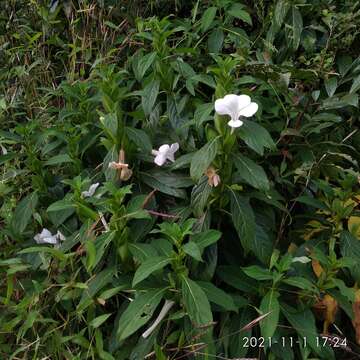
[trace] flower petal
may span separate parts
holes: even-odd
[[[242,126],[243,124],[244,123],[240,120],[230,120],[228,123],[229,126],[233,128],[237,128]]]
[[[244,108],[240,111],[240,116],[250,117],[254,115],[257,112],[258,108],[258,104],[254,102],[251,103],[251,104]]]
[[[173,143],[170,147],[170,151],[173,153],[175,153],[179,148],[179,144],[177,143]]]
[[[58,237],[55,235],[52,236],[43,238],[42,240],[43,242],[41,243],[46,243],[55,245],[56,244],[58,243]]]
[[[224,97],[225,98],[217,99],[215,102],[215,111],[220,115],[226,115],[233,116],[233,114],[237,111],[238,107],[238,96],[233,94],[229,94]]]
[[[155,157],[154,161],[156,165],[160,166],[164,165],[164,164],[166,161],[167,156],[166,156],[167,154],[160,153]]]
[[[250,96],[246,95],[240,95],[238,96],[237,97],[237,111],[239,114],[240,110],[241,110],[245,108],[251,104],[251,100]]]
[[[170,147],[168,144],[165,144],[161,146],[160,147],[158,151],[161,153],[165,153],[169,151]]]

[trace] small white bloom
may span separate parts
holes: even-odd
[[[170,160],[171,162],[175,162],[174,156],[175,152],[179,149],[179,144],[174,142],[171,146],[167,144],[162,145],[158,150],[152,150],[152,154],[156,156],[155,157],[154,162],[159,166],[161,166],[165,164],[166,160]]]
[[[239,95],[229,94],[223,98],[215,100],[215,111],[220,115],[229,115],[231,119],[228,123],[229,127],[236,128],[242,126],[243,122],[239,119],[240,116],[251,117],[257,112],[258,108],[258,104],[254,102],[251,102],[251,98],[247,95]]]
[[[59,245],[60,241],[64,241],[65,239],[64,235],[59,231],[54,235],[52,235],[50,231],[48,229],[44,228],[40,234],[35,235],[34,240],[35,240],[37,244],[46,244]]]
[[[83,191],[81,194],[81,195],[83,198],[90,197],[94,195],[96,190],[99,185],[99,183],[94,183],[96,184],[92,184],[87,191]]]

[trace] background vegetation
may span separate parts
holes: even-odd
[[[357,359],[360,354],[360,269],[359,112],[360,70],[359,49],[360,2],[351,0],[312,0],[106,1],[74,1],[0,0],[0,177],[0,359],[231,359],[247,357],[269,359]],[[250,95],[259,105],[259,111],[231,134],[225,117],[214,114],[214,101],[229,93]],[[151,150],[176,141],[180,145],[175,162],[157,168]],[[34,236],[46,228],[67,238],[57,246],[35,243]],[[165,299],[174,303],[166,317],[146,339],[141,335],[161,312]],[[110,162],[119,160],[119,151],[131,171],[117,171],[107,167]],[[92,183],[101,183],[93,196],[83,197]],[[210,186],[215,170],[220,177],[220,186]],[[258,341],[254,346],[246,343],[251,335]],[[335,347],[334,337],[341,341]]]

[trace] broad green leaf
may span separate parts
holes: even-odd
[[[282,280],[282,282],[287,284],[301,289],[308,290],[314,289],[315,291],[315,287],[313,283],[307,279],[302,277],[294,276],[295,277],[290,277],[286,279]]]
[[[89,281],[88,285],[88,289],[84,290],[80,302],[77,307],[77,311],[83,310],[90,305],[94,296],[108,284],[112,281],[114,276],[116,272],[115,268],[111,267],[104,270],[98,273]]]
[[[347,231],[342,231],[340,235],[340,249],[341,255],[345,257],[349,257],[357,261],[358,262],[360,258],[360,241],[349,232]],[[349,269],[352,275],[356,281],[360,282],[360,265],[358,264]]]
[[[202,261],[201,255],[201,251],[199,247],[196,242],[190,241],[184,245],[183,246],[182,248],[184,252],[198,261]]]
[[[14,212],[13,216],[11,220],[11,224],[14,231],[20,234],[24,231],[30,220],[32,216],[35,212],[38,201],[38,196],[36,192],[33,192],[21,200],[17,206]]]
[[[159,255],[152,245],[144,243],[132,243],[130,244],[129,245],[129,249],[133,256],[142,263],[151,258]]]
[[[235,228],[237,232],[241,243],[246,252],[252,249],[252,243],[254,242],[256,229],[255,216],[247,198],[241,196],[236,193],[232,190],[230,190],[231,202],[231,211],[233,223]]]
[[[256,265],[252,265],[247,267],[242,268],[243,272],[248,276],[254,279],[256,279],[262,281],[271,280],[273,279],[273,275],[269,270]]]
[[[234,157],[234,162],[236,167],[238,171],[237,175],[247,183],[252,186],[258,189],[266,191],[270,189],[270,185],[266,174],[262,167],[258,165],[252,160],[240,154],[236,154]]]
[[[266,129],[254,121],[245,120],[243,125],[236,132],[237,136],[239,136],[248,146],[262,156],[264,153],[264,147],[272,150],[276,148],[276,146],[269,133]]]
[[[325,85],[326,90],[329,97],[332,97],[334,95],[337,88],[337,79],[336,77],[332,77],[327,79],[326,79],[324,83]]]
[[[171,262],[171,259],[167,257],[163,257],[159,256],[158,257],[154,257],[147,260],[142,263],[135,273],[132,284],[134,286],[145,279],[149,276],[154,272],[161,269],[167,265]]]
[[[151,172],[139,172],[142,181],[149,186],[159,191],[172,196],[180,198],[186,198],[186,192],[182,189],[172,187],[164,183],[164,179],[155,174],[155,175]]]
[[[223,46],[224,36],[224,31],[219,28],[217,28],[212,31],[208,39],[208,48],[210,53],[219,53]]]
[[[301,35],[303,28],[303,23],[302,16],[300,12],[296,7],[297,6],[293,6],[292,9],[292,29],[293,33],[292,38],[292,46],[294,50],[298,49],[300,43]]]
[[[139,294],[129,305],[126,310],[122,313],[118,323],[117,334],[118,341],[122,341],[131,335],[148,322],[152,316],[156,308],[160,302],[166,290],[164,287],[160,289],[153,289]]]
[[[226,265],[228,266],[218,266],[217,271],[217,275],[227,284],[246,293],[254,294],[258,293],[259,288],[257,283],[253,281],[253,279],[246,276],[242,269],[237,266],[232,266]]]
[[[52,247],[42,246],[34,246],[36,247],[32,247],[26,248],[18,252],[18,254],[22,254],[39,253],[44,252],[42,253],[47,253],[51,255],[60,260],[64,260],[66,259],[66,255],[62,253],[63,252],[59,250]]]
[[[256,228],[254,241],[250,246],[251,250],[255,255],[264,265],[268,265],[269,263],[272,252],[273,245],[268,233],[260,226],[256,224]]]
[[[271,289],[263,298],[260,305],[260,309],[263,314],[269,313],[270,314],[260,321],[261,334],[264,338],[268,338],[273,336],[277,327],[279,319],[280,307],[278,300],[279,293]]]
[[[323,359],[334,359],[334,355],[332,349],[326,346],[319,347],[316,339],[319,335],[316,327],[315,320],[314,316],[310,309],[298,310],[295,309],[286,304],[282,303],[281,306],[281,310],[291,325],[299,335],[301,338],[306,338],[307,346],[310,346],[315,353]]]
[[[206,9],[202,16],[201,21],[201,25],[200,29],[203,33],[209,29],[214,20],[216,15],[217,9],[216,7],[210,7]]]
[[[48,207],[46,211],[49,212],[54,212],[71,209],[74,209],[74,205],[72,201],[72,198],[64,198],[64,199],[57,201],[53,203]]]
[[[72,162],[74,162],[68,154],[60,154],[52,157],[46,161],[45,161],[44,165],[46,166],[55,165]]]
[[[115,144],[117,143],[118,127],[119,122],[116,114],[114,113],[110,113],[108,114],[104,114],[106,115],[100,117],[100,122],[104,130],[104,131],[111,140],[112,138],[113,143]]]
[[[202,281],[197,281],[197,284],[200,286],[207,296],[210,302],[214,303],[218,305],[228,311],[236,311],[237,309],[233,300],[233,298],[221,289],[212,284],[213,283]]]
[[[205,248],[216,242],[220,239],[221,235],[221,232],[216,230],[208,230],[203,232],[202,232],[192,235],[191,240],[191,241],[196,243],[200,249],[201,253],[203,252]]]
[[[350,89],[350,94],[357,92],[360,88],[360,75],[358,75],[358,76],[354,78],[352,85]]]
[[[146,174],[156,179],[163,184],[170,187],[175,188],[185,188],[194,185],[193,181],[187,174],[175,172],[170,172],[165,170],[159,169],[155,169],[148,171]]]
[[[91,326],[93,328],[97,328],[103,324],[112,314],[110,313],[108,314],[104,314],[99,316],[95,318],[89,322],[89,326]]]
[[[0,155],[0,165],[4,164],[6,162],[15,158],[17,158],[21,155],[17,153],[6,153],[8,154]]]
[[[147,116],[150,114],[154,106],[159,92],[160,84],[159,80],[156,80],[152,81],[143,89],[141,99],[142,106],[145,114]]]
[[[208,178],[204,175],[200,180],[198,184],[193,187],[191,194],[191,206],[193,209],[195,217],[199,217],[203,215],[205,207],[208,205],[208,199],[211,193],[213,188],[208,184]]]
[[[139,54],[137,54],[132,63],[132,67],[135,75],[135,78],[139,81],[143,78],[146,72],[153,63],[155,61],[157,53],[156,52],[152,52],[150,53],[145,55]]]
[[[244,10],[244,6],[241,4],[236,3],[234,4],[233,4],[229,11],[228,10],[229,15],[233,16],[249,24],[250,25],[252,25],[252,21],[250,16],[248,12]]]
[[[213,319],[211,310],[209,302],[207,296],[198,284],[187,277],[184,274],[181,279],[182,285],[182,295],[185,307],[191,320],[198,325],[203,325],[211,323]]]
[[[279,27],[282,25],[285,18],[290,7],[289,2],[288,0],[280,0],[276,2],[275,11],[275,15],[274,19],[277,26]]]
[[[133,127],[125,127],[125,131],[130,140],[134,142],[138,147],[146,153],[150,154],[152,149],[152,145],[149,137],[146,132],[140,129],[137,129]]]
[[[198,180],[200,179],[216,156],[218,149],[218,143],[219,137],[216,137],[205,145],[195,153],[191,161],[190,170],[190,174],[192,179]]]

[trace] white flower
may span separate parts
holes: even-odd
[[[173,162],[175,161],[174,156],[175,152],[179,149],[179,144],[174,142],[171,146],[167,144],[160,146],[159,150],[152,150],[152,154],[156,156],[155,157],[154,162],[159,166],[161,166],[165,164],[166,160],[169,160]]]
[[[90,197],[94,195],[96,190],[99,185],[99,183],[94,183],[96,184],[92,184],[87,191],[83,191],[81,194],[81,195],[83,198]]]
[[[215,111],[220,115],[228,115],[232,118],[228,123],[229,127],[236,128],[242,126],[243,122],[239,119],[240,116],[251,117],[257,112],[258,108],[258,104],[254,102],[251,102],[251,98],[247,95],[239,95],[229,94],[223,98],[215,100]]]
[[[299,257],[294,257],[292,260],[292,262],[297,262],[304,263],[304,264],[309,262],[312,260],[309,257],[305,256],[301,256]]]
[[[59,245],[60,243],[60,241],[64,241],[65,240],[65,236],[59,231],[54,235],[52,235],[50,231],[48,229],[44,228],[40,234],[35,235],[34,240],[35,240],[37,244],[48,244]]]

